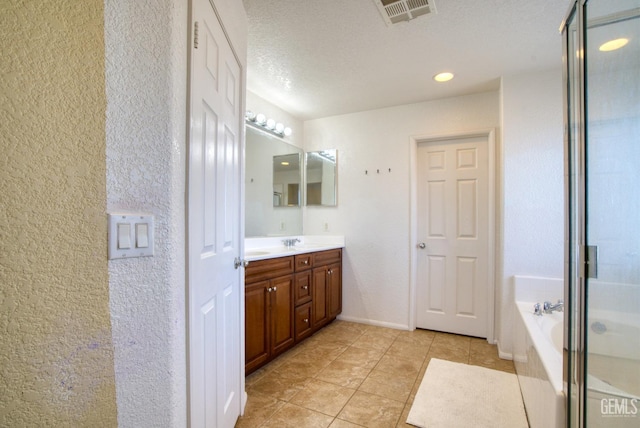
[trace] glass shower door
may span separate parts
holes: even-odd
[[[584,349],[583,404],[584,425],[590,427],[640,427],[640,57],[640,0],[590,0],[585,3],[584,15],[586,19],[584,35],[584,143],[584,237],[586,246],[582,248],[587,262],[584,267],[583,338]]]

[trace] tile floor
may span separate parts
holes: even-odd
[[[513,362],[498,358],[497,347],[482,339],[425,330],[404,331],[336,320],[313,336],[246,378],[248,401],[244,416],[238,420],[236,427],[293,427],[300,428],[323,427],[412,427],[405,422],[412,403],[431,357],[480,366],[514,373]]]

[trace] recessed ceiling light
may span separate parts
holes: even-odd
[[[288,166],[290,163],[286,161],[282,161],[281,164],[281,165],[286,166]]]
[[[433,78],[435,81],[440,82],[446,82],[452,79],[453,79],[454,75],[453,73],[447,72],[441,72],[443,73],[436,74]]]
[[[620,38],[618,39],[612,40],[607,42],[603,44],[599,47],[599,50],[604,52],[611,51],[619,49],[623,47],[627,44],[629,40],[625,38]]]

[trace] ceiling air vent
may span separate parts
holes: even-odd
[[[373,0],[383,17],[388,26],[413,19],[426,14],[436,13],[435,5],[432,0]]]

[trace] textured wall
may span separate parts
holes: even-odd
[[[107,147],[107,206],[109,212],[118,211],[146,212],[155,215],[155,257],[109,261],[109,268],[118,414],[118,425],[124,427],[161,426],[186,426],[185,271],[185,164],[186,138],[187,2],[176,0],[147,1],[107,0],[105,4],[105,33],[107,113],[106,129]]]
[[[502,277],[496,289],[500,291],[497,297],[498,318],[500,350],[511,354],[511,343],[513,319],[513,296],[511,284],[513,275],[519,275],[562,278],[564,269],[564,169],[562,98],[562,71],[558,70],[502,78],[501,94],[503,139],[504,177],[503,251],[504,255]]]
[[[188,2],[183,0],[105,0],[105,42],[107,111],[106,130],[107,152],[107,211],[140,211],[155,214],[155,257],[109,261],[109,280],[118,416],[118,425],[124,427],[187,426],[187,391],[185,245],[185,203],[186,175]],[[242,64],[246,64],[246,18],[241,2],[237,0],[215,0],[215,4]]]
[[[0,362],[0,426],[116,426],[116,408],[108,290],[105,202],[105,104],[104,81],[103,2],[98,0],[77,0],[37,1],[3,0],[0,4],[0,42],[2,57],[0,64],[0,136],[2,155],[0,162]]]
[[[343,317],[403,328],[409,327],[411,249],[416,240],[410,236],[410,135],[433,135],[498,127],[498,92],[487,93],[337,116],[304,122],[305,150],[338,149],[338,204],[337,208],[321,207],[306,207],[304,222],[304,234],[324,234],[326,223],[331,234],[344,234],[346,239],[345,263],[343,277]]]
[[[329,233],[345,234],[347,245],[345,255],[343,316],[403,327],[408,325],[410,254],[411,238],[409,234],[409,136],[498,127],[500,119],[498,93],[487,93],[332,117],[304,122],[305,149],[338,148],[338,207],[334,209],[307,207],[304,220],[304,234],[323,234],[325,224],[329,224]],[[503,158],[496,159],[497,177],[502,177],[503,187],[496,194],[497,233],[496,276],[496,335],[505,354],[511,352],[512,297],[510,279],[514,275],[563,277],[563,154],[561,73],[557,70],[504,78],[502,88],[502,126],[504,133],[498,146],[503,148]],[[371,173],[380,168],[381,174]]]

